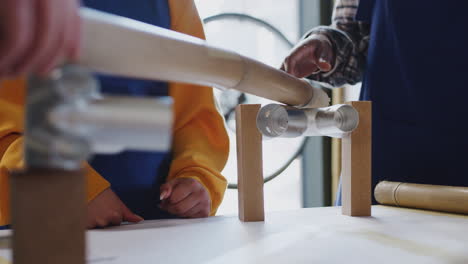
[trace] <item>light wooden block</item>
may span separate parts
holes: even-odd
[[[372,104],[368,101],[361,101],[359,102],[351,102],[347,103],[355,108],[359,113],[359,125],[353,132],[343,138],[342,143],[342,214],[352,216],[371,216],[371,191],[372,193],[371,160],[372,124]]]
[[[260,109],[260,105],[255,105],[239,105],[236,109],[236,126],[237,148],[238,176],[238,191],[239,213],[239,219],[245,222],[264,221],[264,206],[263,183],[262,148],[262,134],[257,130],[256,121],[257,114]]]
[[[84,173],[80,171],[72,171],[33,169],[26,172],[14,174],[11,181],[11,198],[13,237],[12,241],[13,253],[14,264],[85,264],[85,231],[86,209],[85,180]]]

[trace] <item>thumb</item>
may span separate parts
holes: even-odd
[[[331,70],[332,70],[332,63],[334,55],[333,49],[330,42],[322,40],[321,43],[320,47],[316,50],[316,57],[318,58],[317,63],[317,67],[323,72],[327,72]]]
[[[135,214],[126,206],[122,204],[122,220],[125,221],[133,223],[138,223],[143,221],[144,219],[141,217]]]
[[[161,185],[160,190],[160,199],[161,201],[170,197],[172,193],[174,188],[177,184],[178,183],[178,179],[173,179]]]

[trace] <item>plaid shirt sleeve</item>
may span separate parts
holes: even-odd
[[[307,78],[327,84],[333,87],[338,87],[347,84],[355,84],[361,81],[366,59],[369,40],[369,35],[370,27],[368,23],[354,20],[355,18],[360,0],[337,0],[333,15],[333,24],[330,26],[320,26],[313,29],[306,34],[304,38],[310,37],[312,35],[317,34],[325,36],[331,41],[336,56],[332,71],[325,73],[321,72],[312,75]]]

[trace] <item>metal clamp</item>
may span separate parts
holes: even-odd
[[[105,153],[122,151],[126,149],[148,151],[161,151],[169,149],[171,143],[172,127],[172,100],[168,99],[104,96],[99,94],[99,85],[90,72],[78,66],[68,65],[56,71],[47,79],[33,77],[29,80],[27,98],[26,124],[25,135],[25,162],[28,167],[68,169],[70,170],[80,168],[83,161],[89,158],[92,153]]]
[[[276,104],[270,104],[263,107],[259,112],[257,119],[257,127],[264,136],[268,138],[280,137],[291,138],[303,136],[326,136],[340,138],[352,131],[358,126],[359,118],[358,112],[351,105],[334,105],[329,107],[308,109],[300,109],[288,106]]]

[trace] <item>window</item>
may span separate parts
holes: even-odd
[[[299,1],[293,0],[286,1],[282,0],[228,0],[195,0],[201,16],[205,21],[205,30],[209,43],[235,51],[239,53],[256,59],[274,67],[279,67],[283,59],[287,55],[292,43],[296,43],[300,36],[299,29]],[[296,160],[279,177],[270,182],[265,184],[265,207],[266,211],[301,208],[301,167],[300,160]],[[230,182],[236,182],[237,174],[234,116],[228,111],[239,102],[269,104],[268,100],[248,95],[242,97],[238,91],[214,91],[227,120],[227,125],[231,142],[231,150],[229,160],[223,172]],[[297,139],[277,139],[273,141],[264,141],[263,151],[264,167],[264,174],[267,176],[278,170],[299,148],[303,141],[302,137]],[[217,214],[232,214],[237,213],[237,190],[228,190],[224,201]]]

